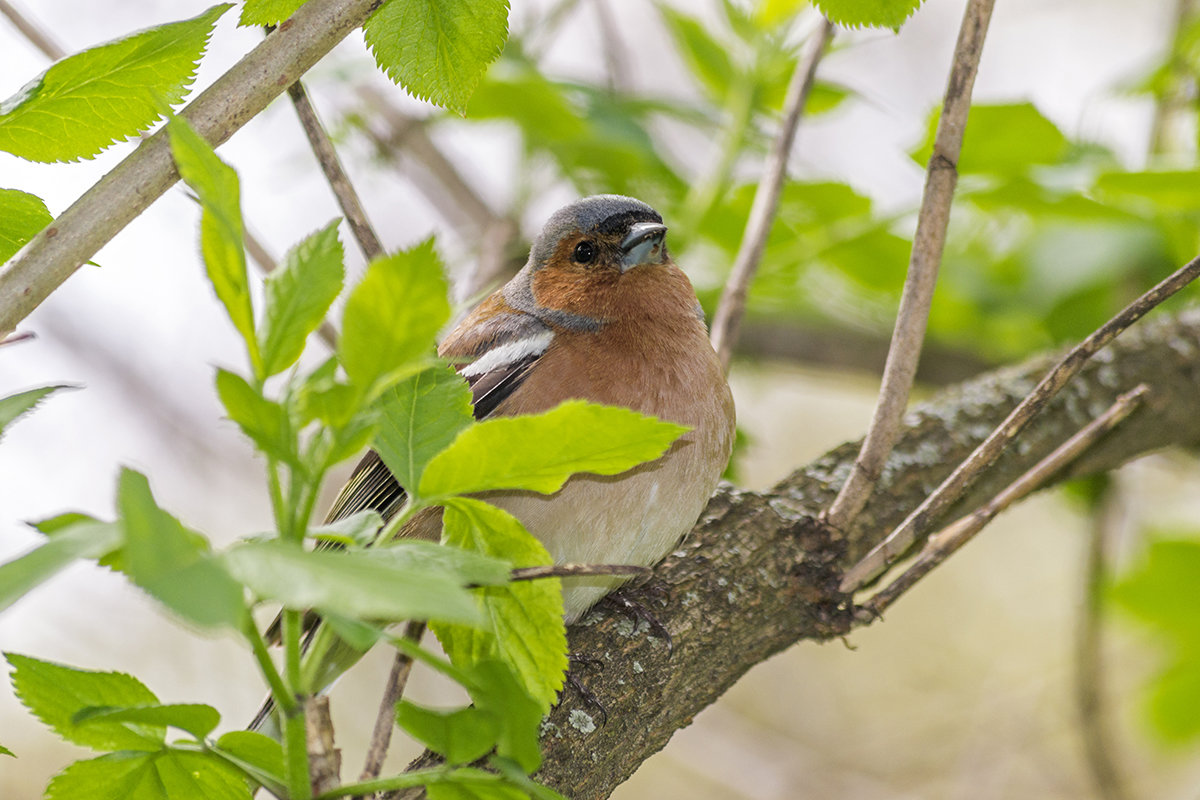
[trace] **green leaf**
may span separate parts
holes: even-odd
[[[477,775],[463,775],[453,772],[446,780],[430,783],[425,790],[429,800],[528,800],[527,793],[493,776]]]
[[[221,735],[215,746],[236,761],[249,766],[253,771],[282,785],[286,785],[284,758],[281,743],[263,734],[249,731],[232,731]]]
[[[1149,211],[1160,213],[1166,211],[1194,213],[1200,205],[1200,170],[1178,170],[1172,171],[1128,172],[1110,172],[1098,176],[1093,188],[1097,195],[1115,201],[1141,201]]]
[[[178,104],[187,92],[216,21],[232,4],[221,4],[189,20],[163,25],[63,58],[0,105],[0,148],[26,159],[45,162],[91,158],[113,142],[128,139],[160,119],[165,108]]]
[[[680,53],[684,58],[691,73],[704,87],[715,102],[723,103],[735,76],[735,68],[730,59],[728,46],[714,38],[703,24],[693,16],[687,15],[659,2],[657,7]]]
[[[10,756],[16,758],[15,754],[10,750],[2,745],[0,745],[0,755],[5,755]]]
[[[470,706],[450,711],[443,711],[424,708],[403,699],[396,707],[396,722],[405,730],[429,749],[446,757],[447,762],[451,764],[469,763],[483,756],[495,745],[499,732],[499,723],[491,713]]]
[[[568,800],[564,795],[544,785],[537,783],[524,772],[518,764],[510,759],[499,756],[494,756],[489,759],[489,765],[495,769],[504,777],[527,793],[534,800]]]
[[[379,399],[380,423],[372,445],[402,487],[417,487],[426,466],[432,458],[448,446],[460,432],[473,423],[471,392],[465,380],[452,368],[441,366],[425,370],[401,381],[386,391]]]
[[[611,476],[661,456],[671,444],[689,428],[646,416],[625,408],[609,407],[572,399],[543,414],[485,420],[461,432],[451,445],[430,461],[419,484],[420,495],[426,499],[498,489],[524,489],[549,494],[560,489],[572,473],[584,472]]]
[[[218,367],[216,378],[216,386],[219,397],[229,416],[254,443],[259,450],[276,459],[299,466],[299,457],[296,451],[296,443],[285,409],[278,403],[264,397],[241,376]]]
[[[432,626],[452,663],[464,669],[489,660],[499,660],[510,667],[544,714],[549,710],[561,688],[567,664],[563,603],[560,580],[524,581],[483,588],[477,594],[489,625],[479,628],[436,624]],[[540,542],[527,532],[516,518],[502,510],[478,500],[458,497],[447,504],[444,512],[443,535],[446,544],[490,556],[506,558],[519,567],[550,564],[553,560]]]
[[[392,80],[402,86],[415,97],[464,113],[467,102],[487,67],[499,57],[508,35],[507,18],[509,9],[507,0],[389,0],[364,24],[364,37],[378,64]]]
[[[1070,142],[1057,127],[1030,103],[1013,104],[975,105],[971,107],[964,136],[962,152],[957,166],[960,174],[1024,175],[1033,166],[1059,164],[1070,150]],[[935,109],[930,118],[924,143],[911,155],[919,163],[926,164],[931,155],[940,109]]]
[[[920,7],[922,0],[814,0],[814,5],[831,21],[838,25],[851,28],[866,27],[888,28],[896,30]]]
[[[218,158],[212,148],[183,118],[175,117],[169,121],[167,127],[176,164],[183,181],[196,192],[203,209],[201,219],[201,248],[208,276],[218,297],[246,344],[255,375],[263,379],[262,360],[254,330],[254,321],[245,260],[243,222],[240,207],[239,179],[236,172]]]
[[[113,523],[86,521],[74,525],[53,535],[48,541],[31,551],[0,566],[0,612],[32,589],[53,576],[78,558],[101,558],[119,547],[122,541],[122,533],[118,526]]]
[[[45,398],[51,394],[62,389],[74,389],[79,387],[64,384],[39,387],[0,398],[0,436],[2,436],[7,426],[20,416],[30,411]]]
[[[207,541],[198,533],[188,530],[176,519],[157,505],[144,475],[124,467],[118,482],[117,503],[119,515],[118,523],[125,535],[126,570],[133,581],[185,620],[204,627],[239,625],[245,613],[241,588],[225,570],[221,561],[209,554]]]
[[[318,541],[334,543],[348,546],[365,547],[374,541],[383,523],[382,517],[375,510],[367,509],[319,527],[310,529],[307,534]]]
[[[469,690],[477,708],[493,713],[500,722],[501,728],[497,743],[497,756],[514,760],[527,773],[533,773],[541,763],[539,740],[540,723],[546,712],[546,706],[529,695],[524,686],[507,664],[494,660],[482,660],[470,670],[471,685]]]
[[[277,25],[290,17],[304,4],[305,0],[245,0],[239,20],[239,27]]]
[[[344,281],[343,248],[338,238],[338,220],[334,220],[289,251],[282,265],[265,278],[265,298],[264,317],[259,335],[262,354],[264,375],[274,375],[289,367],[297,361],[304,348],[307,336],[317,329],[334,300],[340,292]]]
[[[14,692],[20,701],[42,722],[67,741],[98,750],[158,750],[164,742],[165,730],[161,725],[149,725],[132,722],[101,722],[81,726],[74,723],[74,716],[84,708],[95,706],[130,706],[157,703],[159,699],[136,678],[123,673],[86,671],[13,653],[6,653],[5,657],[13,667],[12,680]]]
[[[431,574],[392,565],[364,553],[322,550],[308,551],[277,541],[241,544],[223,555],[231,573],[262,598],[282,603],[285,608],[337,613],[348,617],[375,620],[437,619],[475,625],[480,618],[472,598],[462,585],[443,574]]]
[[[156,704],[121,707],[107,706],[86,707],[77,712],[72,720],[78,727],[105,722],[132,722],[158,727],[173,727],[190,733],[198,740],[203,740],[216,728],[220,720],[220,713],[211,706],[203,704]]]
[[[506,552],[498,552],[499,557],[431,542],[404,539],[372,548],[366,554],[369,558],[399,568],[411,569],[418,572],[443,573],[466,585],[477,586],[488,586],[505,584],[509,582],[513,565]]]
[[[1179,532],[1153,532],[1145,562],[1113,586],[1112,595],[1118,604],[1145,625],[1157,631],[1168,645],[1167,666],[1148,684],[1148,709],[1153,726],[1164,740],[1174,743],[1193,743],[1200,738],[1200,591],[1200,540],[1175,538]]]
[[[35,195],[13,189],[0,189],[0,265],[6,262],[40,231],[53,221],[53,217],[43,201]]]
[[[450,310],[443,268],[430,239],[412,249],[376,259],[369,267],[363,279],[352,291],[346,303],[339,349],[342,364],[351,381],[364,391],[368,391],[383,379],[425,367],[424,361],[433,349],[435,335],[449,317]]]
[[[46,790],[46,800],[250,800],[251,793],[242,774],[223,762],[215,754],[167,749],[152,753],[119,752],[72,764],[53,778]]]

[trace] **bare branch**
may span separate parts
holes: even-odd
[[[15,344],[32,340],[36,338],[36,334],[30,331],[16,333],[0,339],[0,347]]]
[[[592,0],[598,24],[609,91],[615,92],[628,89],[631,83],[628,68],[631,62],[619,32],[619,27],[607,0]]]
[[[50,61],[56,61],[68,54],[56,41],[31,19],[23,14],[6,0],[0,0],[0,13],[7,17],[25,38],[42,52]]]
[[[406,114],[390,102],[384,94],[374,87],[364,85],[356,88],[356,93],[370,108],[374,117],[383,121],[387,127],[386,134],[375,139],[381,151],[390,155],[405,149],[411,156],[413,162],[429,173],[442,191],[431,191],[426,187],[418,186],[430,201],[450,220],[464,217],[481,231],[500,217],[468,182],[456,166],[430,137],[422,119]]]
[[[912,544],[918,532],[928,529],[929,521],[962,496],[976,478],[993,463],[1038,412],[1083,366],[1089,358],[1150,311],[1200,275],[1200,255],[1130,304],[1063,357],[994,431],[904,521],[845,575],[842,584],[842,591],[853,591],[880,573]]]
[[[862,607],[870,617],[878,617],[901,595],[970,540],[998,514],[1014,503],[1045,484],[1128,416],[1141,402],[1148,389],[1144,383],[1120,397],[1101,415],[1091,422],[981,507],[956,521],[928,539],[922,553],[895,581],[877,593]]]
[[[583,564],[568,563],[550,566],[539,566],[513,569],[511,575],[511,581],[521,581],[557,577],[595,576],[606,575],[633,576],[650,574],[651,569],[646,567],[630,565],[604,564]]]
[[[342,165],[331,140],[321,122],[301,81],[297,81],[288,87],[288,94],[318,162],[366,259],[370,261],[383,255],[384,251],[380,241],[369,221],[360,199]]]
[[[359,782],[371,781],[379,776],[390,742],[392,731],[396,723],[396,705],[403,695],[413,663],[412,656],[398,650],[387,681]],[[405,627],[404,637],[418,645],[425,631],[425,622],[409,621]]]
[[[907,404],[921,350],[946,235],[952,199],[957,180],[957,168],[976,72],[995,0],[970,0],[964,13],[933,147],[927,169],[925,187],[906,278],[877,405],[855,466],[823,520],[836,531],[846,531],[862,509],[872,491],[896,439]]]
[[[1102,800],[1131,800],[1132,796],[1117,758],[1118,750],[1110,728],[1111,720],[1106,712],[1104,700],[1104,661],[1102,649],[1103,595],[1119,512],[1119,501],[1115,496],[1115,483],[1110,482],[1090,515],[1092,522],[1086,557],[1083,605],[1075,651],[1075,685],[1080,734],[1083,740],[1085,759],[1098,798]]]
[[[798,61],[789,83],[781,129],[772,144],[754,199],[742,240],[712,323],[712,342],[723,367],[727,370],[745,306],[748,288],[760,263],[775,216],[790,154],[801,115],[814,82],[816,69],[833,35],[833,24],[822,17],[820,28],[812,35],[802,58]]]
[[[40,233],[0,271],[0,333],[10,331],[108,241],[179,179],[165,131],[159,131],[140,145]],[[369,16],[382,0],[309,0],[291,19],[289,25],[281,26],[189,104],[181,113],[214,146],[224,142]]]

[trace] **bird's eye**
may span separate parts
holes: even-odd
[[[594,243],[588,239],[577,244],[573,253],[573,259],[576,263],[583,264],[587,264],[593,261],[597,253],[597,249]]]

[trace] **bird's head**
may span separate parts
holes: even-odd
[[[584,198],[564,207],[551,216],[533,244],[527,264],[505,289],[505,298],[511,305],[561,327],[577,329],[593,329],[613,315],[634,289],[649,286],[651,268],[671,264],[664,239],[667,229],[657,211],[642,201],[620,195],[597,195]]]

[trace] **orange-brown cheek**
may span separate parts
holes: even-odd
[[[612,292],[619,277],[615,270],[604,268],[585,269],[581,268],[548,266],[534,275],[531,287],[535,301],[543,307],[591,317],[604,316],[607,296]]]

